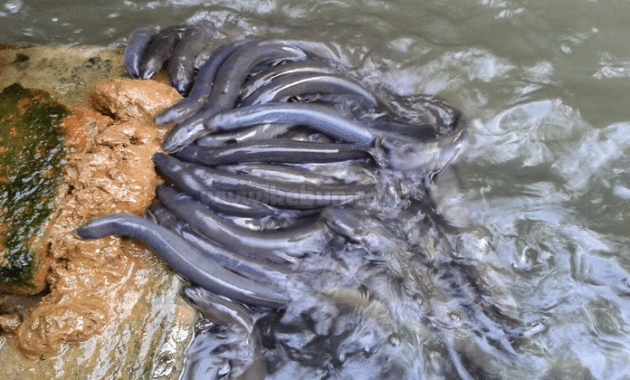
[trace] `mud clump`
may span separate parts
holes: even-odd
[[[153,118],[167,108],[166,104],[172,104],[181,98],[175,89],[169,86],[163,86],[153,81],[122,79],[114,79],[116,80],[105,81],[96,85],[89,98],[92,105],[95,109],[107,115],[112,115],[118,121],[126,121],[134,119],[152,124]]]
[[[65,342],[81,342],[102,331],[108,323],[113,322],[132,307],[135,296],[128,295],[129,282],[142,283],[142,279],[136,278],[138,271],[153,260],[153,256],[140,244],[130,240],[115,237],[84,242],[73,233],[79,225],[93,218],[114,213],[142,214],[154,199],[154,188],[161,181],[153,168],[152,155],[158,151],[166,129],[155,127],[150,120],[181,97],[169,86],[150,81],[112,80],[97,85],[90,98],[94,107],[107,115],[90,110],[70,109],[71,116],[66,119],[62,126],[67,136],[67,148],[73,151],[65,156],[66,164],[62,172],[64,189],[57,201],[56,215],[48,228],[47,253],[52,260],[47,280],[50,290],[22,321],[18,314],[5,315],[0,322],[3,330],[14,332],[21,351],[33,357],[52,357],[60,353]]]

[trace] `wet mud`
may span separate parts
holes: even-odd
[[[73,233],[79,225],[93,218],[115,212],[141,214],[153,202],[155,186],[162,181],[155,172],[151,158],[153,154],[160,151],[160,144],[168,128],[158,128],[151,122],[155,116],[182,97],[172,88],[157,81],[140,81],[128,79],[113,79],[98,83],[83,101],[86,107],[68,107],[69,114],[60,127],[65,136],[66,157],[62,173],[63,183],[56,201],[57,207],[49,227],[45,251],[50,261],[46,265],[50,268],[45,277],[46,291],[35,299],[4,295],[0,301],[0,363],[16,379],[29,378],[35,373],[50,377],[79,378],[137,378],[147,373],[156,378],[169,378],[180,370],[183,362],[181,355],[192,333],[192,324],[197,315],[176,296],[181,280],[162,263],[143,245],[129,239],[111,238],[85,242]],[[102,60],[96,56],[84,61],[95,65]],[[16,69],[12,63],[3,73]],[[81,100],[73,99],[70,104],[81,104]]]

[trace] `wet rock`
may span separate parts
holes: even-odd
[[[55,94],[55,97],[68,106],[85,108],[89,107],[88,96],[96,84],[106,80],[117,78],[128,78],[123,62],[123,50],[113,50],[95,46],[81,46],[77,47],[61,46],[36,46],[27,48],[11,49],[0,49],[0,88],[4,88],[16,82],[20,83],[23,87],[45,89]]]
[[[181,98],[172,88],[158,82],[117,79],[123,71],[121,51],[92,51],[87,59],[82,48],[23,48],[18,52],[0,51],[0,78],[8,72],[32,86],[63,88],[51,83],[60,78],[44,78],[30,71],[45,66],[51,76],[72,73],[67,79],[88,78],[92,75],[106,81],[80,91],[88,82],[80,82],[68,87],[75,97],[67,97],[71,105],[92,104],[94,109],[70,107],[60,129],[65,133],[66,165],[57,169],[63,181],[53,214],[47,227],[46,253],[51,260],[50,270],[44,279],[49,291],[38,302],[21,308],[6,307],[0,311],[0,354],[0,365],[11,379],[52,378],[61,377],[70,379],[135,378],[176,379],[183,366],[185,348],[192,337],[196,314],[177,295],[182,281],[142,244],[130,239],[115,237],[84,242],[74,234],[75,228],[92,218],[119,212],[141,214],[154,199],[154,188],[161,180],[155,172],[151,157],[158,151],[166,129],[153,126],[152,117]],[[74,61],[58,58],[66,54],[75,57]],[[15,60],[18,54],[28,55],[29,59]]]
[[[98,83],[91,94],[90,99],[94,108],[106,114],[113,115],[116,120],[128,120],[133,119],[151,121],[156,116],[182,97],[173,87],[152,81],[120,79]]]
[[[23,318],[27,316],[32,308],[38,304],[41,298],[46,294],[42,293],[35,295],[27,295],[29,296],[6,293],[0,295],[0,316],[15,314],[19,314]]]
[[[3,331],[11,333],[15,333],[20,325],[22,321],[21,315],[17,313],[7,314],[0,315],[0,331]]]
[[[46,245],[49,226],[56,209],[55,203],[62,181],[61,169],[65,155],[64,138],[59,127],[62,120],[68,113],[67,108],[56,102],[47,91],[27,89],[16,83],[5,88],[0,94],[0,201],[2,205],[0,216],[0,291],[21,294],[36,294],[47,288],[45,278],[50,266]]]

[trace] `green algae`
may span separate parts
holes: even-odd
[[[62,178],[62,170],[65,155],[64,138],[58,127],[68,111],[64,106],[53,100],[48,92],[41,90],[27,89],[16,83],[5,88],[0,95],[0,203],[2,207],[0,214],[0,241],[2,248],[0,255],[0,284],[12,287],[15,291],[31,294],[41,290],[41,285],[35,284],[35,275],[40,265],[46,228],[56,208],[55,200]]]

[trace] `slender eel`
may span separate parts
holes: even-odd
[[[162,226],[181,236],[181,228],[186,224],[180,220],[177,216],[164,207],[161,203],[157,202],[151,205],[148,210],[145,210],[144,214],[144,218]]]
[[[243,99],[247,97],[262,86],[266,85],[270,82],[276,79],[287,75],[291,75],[300,73],[323,74],[339,74],[342,70],[333,66],[337,63],[322,61],[310,60],[306,61],[289,62],[284,64],[271,67],[270,69],[256,75],[249,79],[245,82],[241,91],[241,96]]]
[[[354,144],[330,143],[321,143],[283,139],[269,139],[271,140],[249,141],[218,148],[209,148],[196,145],[189,145],[172,155],[184,161],[212,166],[251,162],[284,163],[325,162],[332,162],[348,160],[369,159],[370,155],[364,150]]]
[[[226,328],[228,332],[216,337],[210,333],[200,335],[194,340],[189,348],[184,378],[204,380],[224,378],[221,374],[223,368],[228,367],[230,378],[245,380],[263,380],[267,371],[263,356],[260,350],[259,337],[250,311],[232,300],[211,293],[201,288],[187,286],[181,289],[181,295],[191,306],[200,311],[203,317]]]
[[[371,185],[373,186],[377,181],[376,177],[377,171],[373,165],[362,162],[352,161],[342,161],[344,162],[322,163],[308,163],[296,165],[291,165],[310,172],[315,172],[321,175],[338,179],[342,183],[348,184]]]
[[[181,294],[187,302],[200,311],[205,318],[219,325],[228,326],[236,324],[244,333],[251,334],[254,328],[254,322],[250,312],[242,306],[228,299],[207,291],[205,289],[192,286],[184,286],[181,290]]]
[[[215,54],[216,47],[211,45],[206,45],[197,55],[195,58],[194,66],[194,70],[199,71],[202,66]]]
[[[440,125],[430,122],[418,123],[405,120],[394,119],[387,117],[381,117],[370,122],[370,125],[375,128],[386,132],[410,138],[417,141],[427,141],[435,138],[439,136],[440,129]]]
[[[247,46],[257,41],[247,40],[230,44],[225,46],[220,49],[207,60],[204,65],[200,68],[188,97],[163,112],[155,118],[155,123],[159,125],[164,125],[172,123],[180,123],[193,115],[204,107],[213,88],[218,70],[227,58],[236,51],[242,47]]]
[[[251,94],[243,99],[240,105],[242,107],[273,102],[285,101],[290,98],[307,94],[314,94],[318,93],[331,94],[350,94],[359,98],[359,103],[367,107],[377,107],[379,104],[375,97],[359,83],[343,76],[334,74],[316,74],[307,72],[285,75],[271,81],[266,85],[262,86]]]
[[[268,43],[273,44],[279,44],[279,43],[298,48],[308,53],[312,57],[316,57],[321,58],[332,61],[340,62],[342,57],[341,57],[324,44],[320,42],[309,41],[301,40],[269,40]],[[342,64],[347,64],[346,62],[342,62]]]
[[[210,189],[196,176],[186,169],[186,165],[182,162],[165,154],[157,153],[152,157],[155,163],[163,174],[177,187],[182,191],[192,196],[216,211],[228,215],[255,218],[260,218],[268,216],[273,216],[287,218],[295,218],[299,216],[299,212],[291,210],[280,210],[259,201],[253,199],[238,195],[230,191],[218,189]]]
[[[233,108],[240,93],[241,87],[251,70],[259,64],[281,60],[302,60],[306,58],[306,54],[301,50],[286,44],[280,43],[273,44],[268,41],[261,41],[254,44],[240,47],[223,62],[216,75],[217,79],[208,98],[208,107],[204,108],[175,127],[165,138],[162,147],[166,152],[176,152],[196,139],[208,133],[203,124],[205,120],[223,111]]]
[[[328,208],[322,212],[322,217],[330,228],[340,235],[345,237],[351,241],[359,244],[368,252],[378,254],[384,261],[387,257],[391,257],[400,247],[401,242],[393,233],[384,228],[382,220],[373,217],[360,212],[360,208],[351,210],[334,208]]]
[[[155,218],[156,223],[176,233],[186,240],[193,247],[216,263],[245,277],[250,278],[254,278],[259,282],[263,282],[270,285],[276,285],[285,281],[290,272],[289,264],[278,261],[270,265],[261,261],[261,257],[255,257],[251,255],[244,255],[229,249],[201,235],[161,204],[157,203],[152,205],[150,214]]]
[[[390,100],[394,113],[406,119],[412,120],[417,123],[423,124],[422,121],[435,124],[452,129],[457,128],[457,124],[461,117],[461,112],[451,106],[442,100],[432,95],[420,94],[402,97],[397,95],[389,94]]]
[[[169,58],[173,49],[177,43],[182,32],[182,27],[169,27],[158,33],[146,50],[145,57],[140,66],[141,67],[140,72],[142,79],[149,79],[156,75],[161,69],[163,65]]]
[[[338,185],[343,183],[342,179],[331,176],[323,175],[316,171],[309,170],[303,167],[298,166],[282,165],[262,163],[244,163],[244,164],[225,166],[221,166],[219,169],[228,171],[237,174],[241,174],[253,176],[259,178],[263,178],[274,181],[279,181],[293,183],[306,183],[314,185],[330,184],[332,185],[336,184]]]
[[[467,134],[466,122],[460,119],[457,124],[456,131],[450,134],[422,142],[395,140],[381,140],[382,147],[387,151],[387,162],[390,167],[397,170],[408,172],[415,172],[424,176],[431,177],[441,172],[453,162],[463,150],[465,146]]]
[[[191,282],[216,293],[222,294],[245,303],[280,308],[285,307],[288,301],[286,297],[242,276],[236,274],[216,264],[191,246],[183,239],[167,229],[139,216],[126,214],[116,214],[95,219],[79,228],[76,233],[83,239],[95,239],[113,235],[122,235],[138,239],[146,244],[180,274]]]
[[[292,262],[295,258],[308,253],[319,252],[325,245],[331,236],[331,232],[324,222],[320,220],[281,230],[254,231],[241,227],[220,217],[202,204],[191,197],[168,186],[159,186],[156,190],[158,197],[166,207],[203,236],[238,252],[254,255],[274,261],[282,260]]]
[[[296,141],[301,141],[315,143],[332,143],[335,141],[328,136],[304,126],[292,127],[287,133],[286,133],[281,136],[284,140],[285,139]]]
[[[342,205],[358,201],[372,192],[375,188],[370,185],[321,185],[315,186],[304,183],[291,183],[276,181],[272,181],[251,176],[236,174],[199,165],[181,162],[184,170],[197,177],[202,185],[209,191],[223,190],[236,192],[270,205],[274,206],[299,210],[308,210],[335,205]],[[165,155],[165,160],[176,160],[175,158]]]
[[[141,63],[149,46],[157,34],[154,28],[140,28],[132,33],[129,39],[129,42],[124,52],[124,62],[127,70],[131,77],[137,79],[142,77],[143,75],[140,70]]]
[[[272,139],[284,134],[291,129],[291,125],[277,124],[263,124],[227,133],[215,134],[209,134],[198,138],[195,142],[196,145],[206,147],[221,147],[226,145],[235,143],[237,144],[249,141]]]
[[[188,225],[183,225],[181,234],[183,238],[216,262],[225,267],[248,278],[252,278],[261,283],[272,286],[277,287],[284,283],[290,274],[288,270],[290,263],[286,262],[274,262],[266,260],[262,254],[257,257],[253,255],[237,255],[213,241],[203,236]]]
[[[173,86],[179,93],[183,95],[187,94],[193,81],[195,60],[198,53],[204,48],[211,38],[214,31],[212,23],[209,20],[205,19],[193,26],[189,27],[184,31],[180,40],[174,48],[171,56],[168,61],[167,70]]]
[[[211,118],[204,123],[207,132],[228,131],[264,123],[280,123],[296,125],[305,125],[340,140],[355,143],[365,147],[370,146],[379,135],[379,131],[375,129],[343,115],[333,107],[315,104],[287,103],[271,103],[238,108],[223,112]]]

